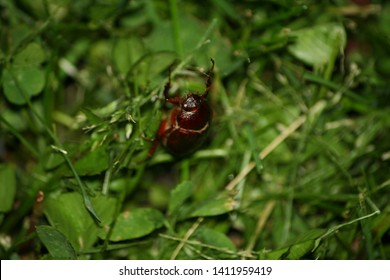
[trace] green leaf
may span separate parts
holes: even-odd
[[[150,53],[146,54],[139,59],[136,63],[132,64],[129,73],[134,76],[137,77],[137,81],[142,84],[143,83],[148,83],[150,82],[156,86],[161,84],[161,75],[160,77],[161,72],[167,69],[173,62],[175,58],[174,53],[170,52],[163,51],[156,53]]]
[[[190,214],[191,217],[206,216],[214,216],[224,214],[229,212],[233,210],[235,205],[235,202],[233,198],[230,194],[226,192],[223,192],[212,198],[206,201],[192,205],[191,208],[193,209]]]
[[[75,168],[77,172],[80,176],[89,175],[95,175],[100,173],[108,168],[109,164],[109,155],[108,153],[104,147],[100,147],[88,153],[87,154],[87,155],[78,160],[74,165]]]
[[[31,43],[15,56],[10,68],[4,70],[3,75],[3,81],[4,93],[7,99],[12,103],[19,105],[26,104],[29,99],[43,90],[45,83],[45,72],[40,68],[40,64],[45,61],[46,57],[44,51],[40,45],[36,43]]]
[[[74,249],[68,239],[58,230],[50,226],[46,226],[38,226],[36,230],[38,236],[49,252],[53,259],[76,259],[77,257],[76,253]]]
[[[388,211],[384,211],[376,217],[373,222],[373,229],[376,234],[375,239],[377,240],[381,240],[389,231],[390,233],[390,214]]]
[[[66,161],[65,160],[63,156],[57,152],[52,152],[48,157],[46,162],[45,167],[47,170],[53,169],[57,167]]]
[[[15,69],[18,67],[24,67],[24,68],[32,66],[38,66],[43,62],[45,61],[45,53],[41,46],[39,44],[35,43],[30,43],[27,47],[22,50],[19,54],[15,56],[15,59],[12,65]]]
[[[116,220],[115,225],[109,238],[110,241],[120,241],[137,238],[144,236],[163,226],[164,220],[164,216],[158,210],[150,208],[135,208],[130,211],[126,211],[120,214]]]
[[[217,230],[206,227],[201,227],[193,237],[197,239],[204,244],[211,245],[213,248],[206,248],[208,246],[202,246],[202,253],[207,255],[211,255],[219,259],[226,259],[230,258],[235,257],[236,247],[232,242],[226,235],[221,232],[217,231]],[[216,249],[212,249],[215,248],[219,248],[218,253],[215,252]]]
[[[46,200],[45,207],[45,213],[51,225],[63,233],[77,251],[91,248],[98,238],[98,234],[104,231],[98,226],[93,218],[87,210],[84,205],[82,197],[79,193],[66,193],[60,195],[57,197],[50,197]],[[112,221],[116,206],[116,199],[101,195],[96,197],[90,198],[96,212],[102,221],[101,225],[107,228]],[[100,234],[101,238],[105,238],[105,235]]]
[[[115,45],[113,51],[113,58],[116,66],[120,73],[126,75],[136,61],[142,57],[144,53],[144,47],[141,41],[138,37],[130,37],[130,38],[118,40]]]
[[[325,234],[327,230],[321,229],[315,229],[305,234],[290,246],[286,247],[264,254],[260,256],[263,259],[268,259],[275,260],[280,259],[297,260],[301,258],[307,254],[314,251],[317,248],[318,244],[317,240]]]
[[[44,71],[38,68],[30,67],[22,67],[24,68],[10,69],[5,69],[3,72],[3,83],[4,93],[9,102],[17,105],[21,105],[26,104],[29,99],[33,96],[41,92],[45,84],[45,76]]]
[[[0,165],[0,212],[7,212],[11,210],[14,201],[16,190],[15,171],[12,165]]]
[[[184,181],[178,185],[171,192],[168,209],[168,213],[172,214],[173,213],[177,211],[186,199],[188,199],[191,195],[193,190],[193,186],[192,182],[188,181]]]
[[[88,108],[82,108],[81,110],[85,115],[89,122],[90,123],[96,125],[97,125],[103,122],[103,120],[93,112],[93,111]]]
[[[305,63],[312,66],[320,66],[325,65],[332,60],[334,51],[340,51],[345,48],[346,40],[346,33],[343,27],[337,24],[325,24],[299,30],[292,32],[292,35],[297,37],[295,43],[289,47],[289,50],[292,54]]]
[[[15,25],[10,25],[8,26],[9,30],[8,32],[10,36],[9,40],[10,44],[10,49],[14,50],[21,46],[24,42],[26,42],[28,37],[31,36],[32,30],[34,27],[30,25],[24,24],[20,22]]]

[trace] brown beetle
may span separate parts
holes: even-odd
[[[211,89],[212,83],[214,65],[214,61],[212,58],[211,61],[212,65],[208,73],[208,77],[206,81],[206,88],[203,94],[190,93],[184,97],[177,96],[171,97],[168,96],[171,86],[171,73],[169,73],[168,81],[164,88],[164,93],[165,101],[176,106],[171,111],[168,117],[161,122],[157,135],[153,142],[152,147],[150,148],[148,156],[152,157],[157,147],[159,142],[174,156],[185,156],[193,152],[201,146],[207,136],[212,117],[212,111],[208,102],[207,97]]]

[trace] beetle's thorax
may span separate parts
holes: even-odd
[[[212,112],[207,100],[204,96],[195,94],[190,94],[184,98],[182,103],[181,103],[180,107],[176,108],[175,116],[177,125],[181,128],[195,130],[201,129],[205,127],[210,121]]]

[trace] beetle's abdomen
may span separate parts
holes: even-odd
[[[207,122],[206,125],[200,129],[196,130],[190,129],[186,129],[177,127],[173,127],[171,131],[166,136],[163,140],[163,144],[169,152],[177,156],[183,156],[187,155],[191,153],[200,147],[206,138],[208,134],[209,125]]]

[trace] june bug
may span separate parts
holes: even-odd
[[[171,88],[171,75],[170,71],[168,81],[164,88],[164,97],[166,102],[174,105],[167,118],[163,119],[158,130],[157,134],[149,151],[149,157],[153,156],[159,142],[163,145],[170,154],[180,157],[190,154],[200,147],[206,138],[209,130],[212,118],[212,110],[208,101],[207,97],[210,91],[212,84],[214,65],[214,60],[211,59],[212,66],[208,72],[205,84],[206,88],[203,94],[190,93],[183,97],[179,96],[169,97],[169,92]]]

